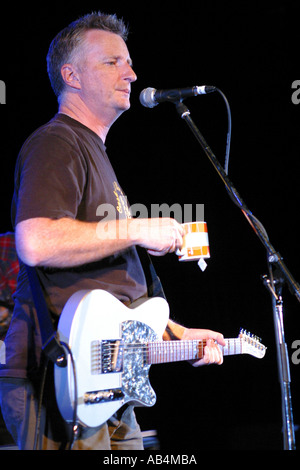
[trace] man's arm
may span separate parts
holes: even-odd
[[[98,222],[83,222],[66,217],[55,220],[47,218],[36,218],[28,219],[18,223],[16,227],[16,246],[19,257],[25,263],[31,266],[39,266],[63,268],[77,266],[102,259],[127,249],[135,245],[139,245],[147,249],[152,255],[161,256],[173,252],[182,245],[183,230],[181,226],[176,220],[169,218],[139,219],[127,219]]]

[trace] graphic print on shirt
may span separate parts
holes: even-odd
[[[123,215],[124,218],[131,218],[131,214],[127,199],[127,198],[123,192],[119,185],[115,180],[113,183],[113,192],[116,198],[117,204],[116,203],[116,208],[120,215]]]

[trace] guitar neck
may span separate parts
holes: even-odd
[[[149,364],[154,364],[183,361],[197,359],[202,359],[204,355],[204,349],[206,345],[206,340],[177,340],[175,341],[165,341],[148,343],[147,358]],[[243,343],[241,338],[234,338],[232,339],[225,339],[226,345],[224,346],[219,346],[224,356],[230,355],[243,354]]]

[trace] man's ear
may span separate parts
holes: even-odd
[[[64,81],[66,85],[76,89],[81,89],[81,87],[80,80],[75,68],[72,64],[64,64],[61,68],[61,74]]]

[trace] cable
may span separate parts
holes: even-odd
[[[265,228],[262,224],[252,213],[240,200],[235,192],[229,189],[226,184],[227,191],[232,201],[240,208],[251,225],[256,232],[255,223],[259,228],[259,230],[263,233],[265,238],[268,240],[269,238]],[[227,116],[228,124],[226,146],[225,159],[224,170],[227,176],[228,175],[229,165],[230,147],[231,143],[232,123],[231,112],[229,103],[224,93],[220,89],[216,88],[216,90],[222,97],[225,103],[227,111]]]
[[[45,357],[45,363],[43,366],[43,371],[39,393],[39,397],[37,410],[37,414],[35,430],[33,448],[33,450],[39,450],[38,447],[38,443],[40,432],[40,423],[41,419],[42,405],[45,387],[46,378],[48,369],[48,361]]]
[[[60,344],[65,348],[70,356],[73,371],[74,383],[74,404],[72,422],[71,432],[71,436],[69,440],[67,450],[71,450],[75,440],[77,429],[78,431],[77,418],[77,410],[78,402],[77,395],[78,397],[77,388],[77,383],[76,372],[75,361],[70,348],[66,343],[62,342]],[[38,450],[38,443],[40,432],[40,423],[42,408],[42,404],[44,393],[46,378],[48,369],[48,365],[49,361],[47,359],[43,367],[43,371],[40,390],[39,397],[37,413],[37,417],[35,431],[34,439],[33,450]]]
[[[226,148],[224,169],[226,174],[228,175],[229,162],[230,148],[231,142],[232,122],[230,106],[228,101],[225,95],[220,89],[216,88],[216,90],[222,97],[225,103],[227,111],[228,128],[227,133]]]
[[[77,418],[77,412],[78,402],[77,395],[78,397],[77,388],[77,380],[75,362],[72,352],[68,344],[64,342],[61,342],[61,344],[67,351],[70,357],[73,371],[74,385],[74,401],[73,414],[71,432],[71,437],[69,443],[68,449],[66,450],[72,450],[73,445],[75,440],[77,429],[78,431]]]

